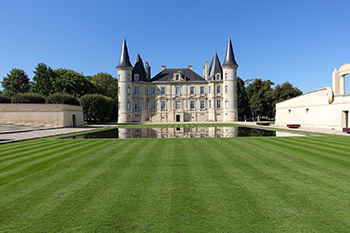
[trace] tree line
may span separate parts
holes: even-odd
[[[93,76],[86,76],[73,70],[61,68],[53,69],[42,62],[35,67],[33,81],[31,81],[24,70],[16,68],[12,69],[3,79],[1,83],[3,90],[3,94],[0,98],[0,102],[24,103],[29,101],[43,103],[51,103],[52,98],[57,103],[66,103],[67,99],[76,98],[78,103],[83,106],[84,117],[88,120],[99,120],[104,121],[105,119],[115,121],[117,120],[117,104],[118,80],[109,74],[105,73],[99,73]],[[97,115],[96,112],[102,112]]]
[[[109,74],[105,73],[99,73],[93,76],[86,76],[73,70],[61,68],[53,69],[42,62],[35,67],[33,81],[30,81],[27,74],[22,69],[12,69],[2,81],[3,95],[0,95],[0,102],[11,102],[16,103],[28,101],[38,101],[50,103],[77,103],[83,106],[84,116],[86,120],[95,120],[99,119],[102,121],[107,120],[116,121],[118,113],[118,98],[118,80]],[[288,82],[274,86],[272,80],[250,79],[244,81],[238,77],[237,86],[238,112],[239,120],[255,120],[270,119],[274,118],[276,103],[301,95],[302,91]],[[76,97],[76,101],[71,99]]]
[[[247,120],[254,120],[273,119],[275,115],[275,110],[276,103],[295,97],[299,95],[303,94],[302,91],[288,82],[274,86],[274,82],[270,80],[254,79],[249,79],[244,81],[238,77],[237,86],[238,110],[238,116],[240,121]]]

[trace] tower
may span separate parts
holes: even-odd
[[[238,117],[237,94],[237,71],[238,65],[235,60],[231,40],[231,38],[229,38],[224,62],[222,66],[223,74],[223,98],[224,112],[223,121],[238,121]]]
[[[211,121],[218,121],[218,115],[221,115],[222,103],[221,97],[222,81],[222,68],[216,51],[215,54],[212,59],[209,66],[208,79],[207,78],[208,84],[208,116],[208,120]]]
[[[118,88],[119,86],[118,95],[119,108],[118,111],[118,123],[126,123],[130,121],[129,118],[129,112],[131,108],[130,91],[130,85],[132,74],[132,70],[133,68],[130,62],[128,51],[125,38],[124,37],[120,59],[118,66],[117,64],[118,76]]]

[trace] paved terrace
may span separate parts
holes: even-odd
[[[104,128],[109,127],[114,125],[97,125],[81,127],[71,127],[67,128],[61,127],[39,126],[12,125],[0,124],[0,144],[3,143],[13,142],[26,140],[45,137],[54,136],[72,133],[82,132],[90,130]]]
[[[82,132],[95,129],[105,128],[113,126],[118,126],[118,124],[113,124],[87,126],[83,127],[69,128],[58,127],[36,126],[10,125],[0,124],[0,144],[3,143],[13,142],[26,140],[45,137],[61,135],[72,133]],[[297,129],[288,129],[293,131],[328,134],[346,136],[350,136],[350,134],[345,133],[332,130],[328,128],[313,128],[301,127]],[[259,126],[260,128],[287,129],[287,127],[283,126],[269,125],[271,126]],[[255,122],[231,122],[237,124],[249,126],[257,126]],[[202,122],[192,123],[194,122],[184,123],[178,124],[219,124],[221,123],[209,122]],[[144,123],[147,124],[165,124],[163,123]],[[221,124],[227,124],[226,122]],[[170,124],[175,124],[173,123],[167,123]]]

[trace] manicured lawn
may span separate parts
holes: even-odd
[[[270,138],[204,138],[182,139],[136,139],[114,140],[64,140],[40,139],[0,145],[0,232],[55,232],[59,231],[76,232],[272,232],[345,232],[350,230],[350,138],[337,136],[319,136],[315,137]]]

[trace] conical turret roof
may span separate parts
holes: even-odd
[[[130,62],[128,51],[125,38],[124,37],[123,42],[122,49],[119,63],[117,67],[117,68],[128,67],[132,67],[131,63]]]
[[[138,74],[139,76],[139,80],[142,81],[147,81],[146,76],[145,68],[144,67],[143,62],[139,54],[138,54],[135,61],[133,70],[132,71],[132,78],[134,82],[134,74]]]
[[[225,59],[223,65],[224,66],[238,66],[238,64],[236,63],[234,55],[231,41],[231,37],[230,36],[228,43],[226,53]]]
[[[216,52],[210,63],[209,68],[209,80],[216,80],[212,78],[216,76],[215,75],[219,73],[222,74],[222,70],[219,59],[217,53],[218,52]]]

